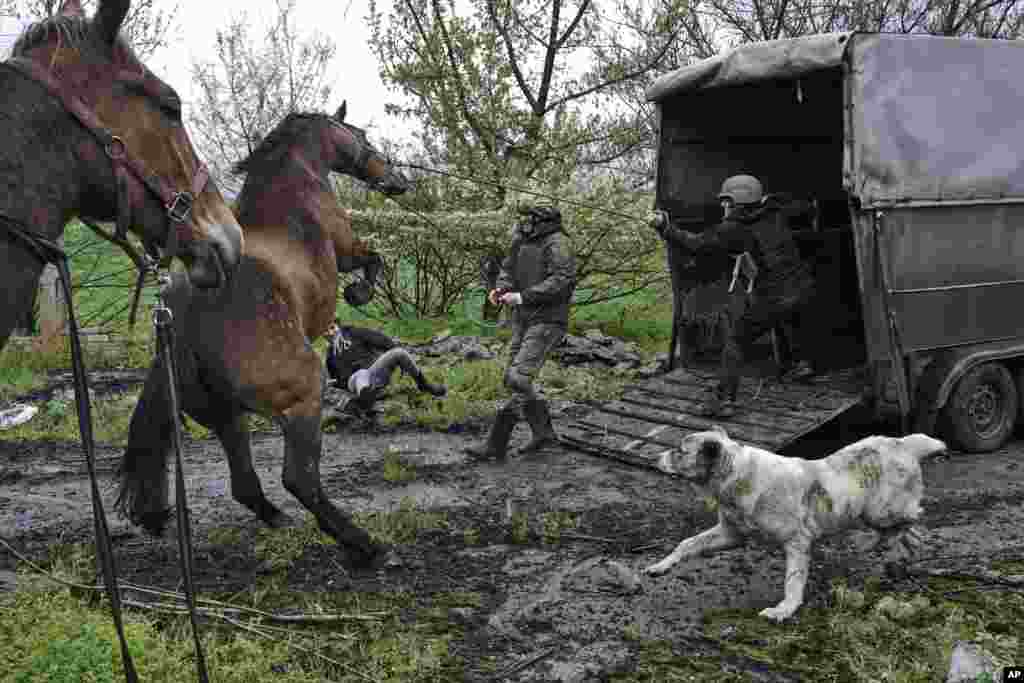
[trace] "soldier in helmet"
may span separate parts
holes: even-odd
[[[780,208],[774,203],[766,201],[760,181],[752,175],[736,175],[725,180],[718,196],[723,210],[723,222],[701,233],[693,233],[673,225],[664,211],[657,211],[651,225],[668,241],[690,250],[697,250],[708,247],[723,249],[737,256],[747,254],[740,262],[753,261],[747,276],[752,286],[746,307],[738,316],[728,316],[718,382],[711,399],[705,406],[703,414],[710,417],[730,417],[734,412],[744,354],[751,343],[768,331],[791,321],[812,299],[814,284],[810,265],[803,260],[787,224],[779,215]],[[815,372],[805,360],[788,371],[791,377],[804,380]]]
[[[346,387],[353,397],[350,407],[357,413],[365,415],[371,414],[375,403],[389,384],[394,371],[397,367],[413,379],[418,389],[437,397],[446,396],[446,386],[429,382],[409,352],[388,336],[375,330],[343,325],[336,319],[327,330],[326,337],[329,343],[326,362],[329,377],[342,387]]]
[[[513,335],[509,345],[509,362],[504,377],[504,385],[513,392],[512,398],[499,410],[485,444],[466,449],[470,454],[480,458],[503,460],[521,408],[531,428],[532,440],[518,451],[522,455],[538,451],[557,440],[547,404],[533,384],[548,354],[563,338],[567,330],[569,306],[576,282],[575,262],[563,230],[561,213],[556,207],[532,206],[519,211],[525,218],[516,226],[509,253],[502,263],[496,286],[487,296],[492,303],[513,306]]]

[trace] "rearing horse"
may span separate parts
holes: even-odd
[[[368,143],[362,130],[344,123],[345,103],[335,114],[289,114],[235,170],[247,174],[236,211],[246,233],[246,252],[231,285],[217,292],[199,291],[179,277],[168,296],[173,315],[182,408],[194,419],[214,431],[227,452],[233,497],[271,527],[288,524],[288,516],[266,499],[252,463],[247,416],[252,411],[275,419],[283,429],[285,456],[282,483],[316,517],[320,527],[346,547],[353,564],[365,567],[383,554],[347,515],[332,504],[322,489],[319,468],[322,443],[321,401],[325,380],[323,365],[311,342],[323,334],[336,315],[338,271],[364,267],[371,282],[381,259],[353,236],[349,214],[338,205],[328,180],[331,171],[352,175],[387,195],[406,192],[409,183]],[[122,459],[119,506],[132,522],[159,534],[168,518],[167,458],[173,424],[167,399],[166,374],[158,358],[151,369],[131,421],[129,442]]]
[[[130,7],[129,0],[99,0],[94,18],[86,18],[78,0],[66,0],[57,14],[27,27],[14,45],[11,58],[0,64],[0,315],[0,349],[5,344],[16,322],[32,304],[47,254],[38,252],[38,237],[51,242],[61,237],[66,223],[77,215],[101,221],[117,221],[119,233],[131,228],[153,251],[164,247],[183,259],[198,287],[217,287],[236,269],[244,243],[240,226],[196,155],[181,119],[181,102],[175,91],[146,68],[118,34]]]

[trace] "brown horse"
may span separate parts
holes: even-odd
[[[335,318],[339,271],[363,267],[371,283],[381,259],[353,236],[348,212],[339,207],[328,180],[330,171],[352,175],[388,195],[407,191],[407,181],[370,146],[361,130],[344,123],[345,104],[334,114],[291,114],[274,129],[248,158],[236,165],[236,172],[248,173],[239,199],[238,216],[246,231],[246,253],[230,286],[215,292],[194,290],[182,279],[175,282],[167,299],[172,309],[183,410],[216,433],[228,456],[233,497],[273,527],[289,523],[286,514],[266,499],[252,463],[247,417],[250,411],[276,419],[283,431],[285,454],[282,483],[314,515],[322,529],[346,547],[355,566],[364,566],[385,555],[350,518],[331,503],[320,486],[319,461],[321,453],[321,401],[325,380],[323,363],[311,345]],[[169,516],[166,462],[173,425],[167,400],[166,373],[158,359],[150,372],[132,418],[128,444],[122,460],[119,506],[130,520],[153,533],[160,533]]]
[[[240,226],[197,157],[181,120],[180,100],[175,91],[145,68],[118,33],[130,6],[129,0],[100,0],[94,18],[86,18],[78,0],[66,0],[59,14],[27,27],[13,47],[11,59],[0,64],[0,244],[0,349],[4,346],[14,326],[32,304],[44,264],[33,238],[55,241],[75,215],[99,221],[117,221],[120,231],[131,228],[153,252],[165,246],[186,263],[193,283],[200,287],[219,287],[236,268],[244,245]]]

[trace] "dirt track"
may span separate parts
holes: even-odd
[[[652,471],[634,469],[577,452],[558,450],[530,460],[488,465],[467,463],[460,448],[481,434],[472,426],[457,434],[404,430],[378,431],[344,428],[325,437],[322,473],[327,494],[348,510],[389,510],[410,498],[421,508],[446,511],[448,528],[422,533],[416,543],[398,548],[406,567],[395,572],[345,575],[329,556],[332,546],[311,547],[291,568],[287,582],[296,590],[409,590],[422,602],[439,593],[476,592],[484,597],[479,607],[453,610],[450,618],[471,627],[454,648],[467,660],[466,680],[475,680],[475,662],[485,655],[496,657],[501,668],[537,653],[549,654],[508,679],[516,681],[585,681],[632,667],[638,640],[666,639],[681,649],[695,647],[695,627],[703,610],[720,606],[757,610],[780,600],[783,574],[782,553],[755,546],[706,560],[687,562],[665,578],[640,580],[634,572],[668,552],[679,539],[713,524],[713,514],[678,482]],[[999,452],[983,456],[954,454],[926,464],[926,522],[936,556],[1024,546],[1024,443],[1016,442]],[[89,541],[93,537],[87,472],[77,443],[0,441],[0,526],[6,539],[35,558],[45,558],[49,544]],[[221,593],[248,588],[264,569],[251,551],[256,524],[249,512],[231,500],[226,463],[217,442],[188,440],[185,451],[200,589]],[[174,588],[178,583],[174,532],[154,541],[109,513],[124,578],[140,583]],[[857,553],[847,538],[821,543],[811,570],[809,604],[824,602],[831,577],[883,572],[882,553]],[[278,434],[266,433],[253,437],[254,461],[269,497],[298,519],[304,513],[280,485],[282,443]],[[112,475],[121,450],[101,445],[98,453],[105,505],[111,510],[115,493]],[[543,542],[543,513],[573,512],[579,524],[552,543]],[[398,454],[415,469],[415,476],[404,484],[385,481],[382,462],[387,451]],[[803,444],[803,450],[828,452],[855,434],[832,429]],[[510,536],[510,512],[526,512],[532,533],[526,543],[516,543]],[[243,543],[229,549],[211,542],[210,532],[225,527],[241,529]],[[14,557],[0,549],[0,583],[13,581]],[[585,412],[583,406],[560,405],[556,422]],[[757,680],[787,680],[764,671]],[[479,532],[470,543],[465,530]]]

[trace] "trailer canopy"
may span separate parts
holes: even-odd
[[[716,88],[750,89],[750,106],[756,107],[758,88],[773,82],[797,80],[814,73],[844,68],[845,98],[850,111],[844,147],[850,176],[844,179],[847,191],[860,199],[864,207],[889,205],[912,201],[954,201],[1024,199],[1024,118],[1024,42],[917,35],[833,33],[744,45],[663,76],[648,89],[647,98],[662,105],[663,115],[688,118],[687,96]],[[700,134],[718,138],[726,131],[704,130]],[[772,111],[761,111],[762,124],[772,118]],[[698,116],[703,121],[713,121],[714,117]]]

